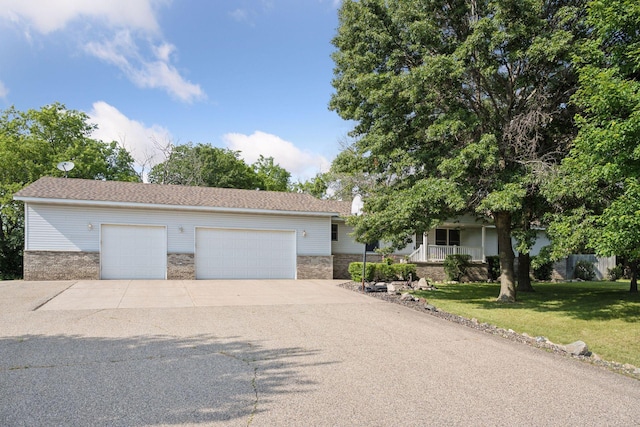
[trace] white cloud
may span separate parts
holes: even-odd
[[[239,22],[245,22],[249,20],[248,11],[245,9],[237,9],[233,11],[228,14],[235,20]]]
[[[169,2],[169,0],[61,0],[57,1],[45,0],[0,0],[0,18],[7,19],[24,28],[25,38],[31,39],[31,29],[45,35],[57,31],[64,31],[72,22],[89,20],[93,26],[84,26],[79,39],[83,41],[85,52],[120,69],[130,81],[140,88],[162,89],[184,103],[207,98],[199,85],[190,82],[184,78],[174,64],[172,57],[176,50],[175,46],[162,40],[160,28],[156,16],[158,6]],[[106,28],[109,36],[101,40],[94,39],[95,35],[102,33],[94,27]]]
[[[160,88],[165,90],[172,96],[180,101],[187,102],[207,98],[201,87],[184,79],[176,68],[171,63],[171,55],[175,50],[175,46],[165,42],[158,45],[152,45],[151,49],[155,58],[147,59],[141,54],[130,32],[125,30],[118,32],[112,40],[101,42],[91,42],[86,44],[84,51],[102,60],[118,67],[133,83],[142,88]]]
[[[253,163],[262,155],[265,157],[273,157],[275,162],[290,172],[295,179],[305,180],[310,178],[320,171],[324,172],[329,169],[330,163],[326,158],[321,155],[305,150],[301,150],[292,143],[274,135],[259,131],[255,131],[252,135],[247,135],[236,133],[228,133],[223,136],[223,141],[229,149],[240,151],[240,156],[249,164]]]
[[[4,98],[8,95],[9,91],[6,87],[2,81],[0,81],[0,98]]]
[[[92,137],[105,142],[117,141],[130,152],[139,167],[145,165],[147,173],[152,166],[165,160],[161,149],[168,143],[173,142],[171,133],[164,127],[157,125],[146,126],[144,123],[128,118],[116,108],[103,101],[94,103],[89,114],[91,123],[98,125],[98,129],[93,133]]]
[[[14,22],[26,21],[40,33],[45,34],[64,29],[70,22],[83,18],[93,18],[111,27],[125,27],[138,29],[148,32],[154,32],[158,30],[159,26],[155,15],[154,6],[167,1],[149,0],[67,0],[63,1],[21,0],[0,0],[0,15]]]

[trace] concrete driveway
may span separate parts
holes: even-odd
[[[420,312],[341,289],[330,282],[303,281],[280,284],[267,282],[244,293],[233,287],[215,294],[220,302],[226,293],[230,303],[199,306],[192,295],[192,307],[165,307],[53,309],[57,295],[89,285],[71,282],[0,282],[0,423],[4,426],[138,426],[161,425],[200,426],[204,425],[239,426],[308,425],[312,426],[537,425],[631,426],[640,424],[640,382],[602,369],[459,326]],[[289,304],[259,293],[259,289],[276,291],[288,285]],[[310,292],[324,294],[323,298],[305,300]],[[189,282],[181,286],[191,293]],[[244,299],[241,306],[233,296]]]
[[[39,310],[68,310],[91,309],[193,307],[216,306],[306,304],[329,303],[350,303],[360,300],[357,295],[349,292],[335,292],[335,285],[345,280],[199,280],[172,281],[164,280],[85,280],[76,282],[39,308]]]

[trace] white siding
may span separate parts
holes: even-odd
[[[542,247],[549,245],[550,241],[545,231],[543,230],[537,230],[536,235],[536,240],[532,249],[531,250],[530,255],[534,256],[538,255]],[[514,250],[516,256],[518,256],[518,252],[516,249],[517,241],[514,239],[512,239],[512,243]]]
[[[343,222],[333,222],[338,225],[338,241],[331,241],[332,253],[335,254],[358,254],[362,253],[364,248],[363,244],[355,242],[355,241],[349,234],[353,232],[353,227],[349,226]]]
[[[173,210],[110,208],[81,206],[43,205],[30,203],[26,208],[27,224],[26,250],[79,251],[99,252],[99,224],[132,224],[163,225],[167,227],[168,253],[194,253],[196,226],[226,228],[295,230],[298,255],[319,256],[331,255],[330,225],[331,219],[327,217],[207,212],[194,212]]]
[[[485,245],[485,256],[493,256],[498,255],[498,251],[497,234],[495,228],[486,228]]]

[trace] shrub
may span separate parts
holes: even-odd
[[[456,254],[451,255],[446,255],[444,262],[444,267],[445,273],[449,280],[453,280],[459,282],[466,273],[468,269],[471,265],[471,255]]]
[[[348,270],[352,280],[355,282],[362,282],[362,273],[363,269],[362,262],[351,262],[349,266]],[[373,263],[367,263],[366,268],[365,277],[365,281],[372,281],[374,274],[374,268]]]
[[[365,278],[366,282],[377,281],[384,281],[386,282],[396,280],[408,280],[409,275],[411,274],[413,278],[416,278],[416,264],[388,264],[385,262],[380,263],[367,263],[366,267]],[[349,264],[349,273],[353,281],[358,282],[362,282],[362,262],[353,262]]]
[[[550,281],[552,277],[553,269],[553,262],[549,261],[545,261],[539,258],[534,256],[532,260],[533,274],[534,278],[539,281]]]
[[[486,258],[488,266],[488,275],[490,280],[495,281],[499,278],[501,273],[500,266],[499,256],[487,256]]]
[[[580,279],[587,281],[594,280],[596,276],[595,272],[595,268],[592,263],[587,261],[581,260],[576,263],[574,271],[574,277]]]
[[[608,268],[607,272],[607,276],[608,280],[612,281],[616,281],[623,277],[624,271],[623,266],[619,264],[612,268]]]
[[[410,275],[413,279],[417,279],[416,264],[401,263],[396,264],[391,265],[398,280],[408,280]]]

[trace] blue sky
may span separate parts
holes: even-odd
[[[106,141],[119,140],[139,162],[149,165],[163,160],[162,147],[169,143],[179,144],[192,141],[241,151],[244,159],[251,164],[259,155],[272,156],[297,179],[306,179],[327,168],[352,126],[328,110],[333,72],[331,40],[336,33],[338,0],[0,0],[0,107],[4,109],[12,105],[20,110],[35,109],[54,102],[61,102],[69,108],[86,112],[100,128],[93,136]]]

